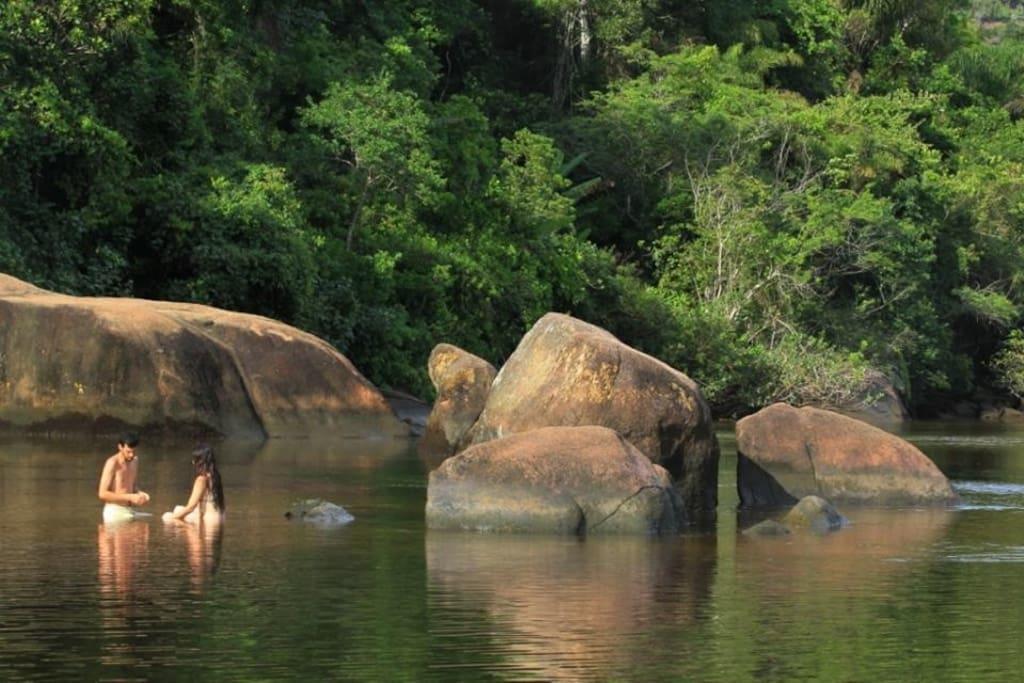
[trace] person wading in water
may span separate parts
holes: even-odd
[[[150,501],[149,493],[138,490],[137,482],[139,465],[136,451],[139,441],[138,434],[129,432],[121,436],[117,444],[118,452],[108,458],[103,467],[98,489],[98,496],[105,504],[103,510],[103,521],[107,523],[130,520],[136,516],[131,507],[144,505]]]
[[[173,511],[164,513],[162,519],[166,522],[183,521],[193,523],[219,524],[223,519],[226,508],[221,478],[213,451],[209,446],[203,444],[192,453],[192,463],[194,470],[194,479],[190,498],[185,506],[175,506]]]

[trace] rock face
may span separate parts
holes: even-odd
[[[604,330],[565,315],[547,314],[525,335],[492,384],[483,412],[464,440],[471,445],[543,427],[597,425],[615,430],[653,462],[665,467],[675,479],[691,519],[713,518],[717,502],[718,445],[713,431],[710,410],[697,385],[683,373],[624,344]]]
[[[488,393],[497,373],[496,369],[488,362],[453,345],[439,344],[432,351],[428,364],[429,377],[437,390],[437,398],[427,422],[425,434],[419,445],[422,453],[446,457],[455,453],[460,442],[477,419],[484,408]]]
[[[736,426],[738,458],[737,483],[742,507],[789,506],[805,496],[816,495],[837,502],[890,505],[955,502],[957,497],[945,476],[920,450],[902,439],[863,422],[828,411],[807,407],[798,409],[780,402],[739,421]]]
[[[0,426],[23,431],[114,432],[129,426],[145,430],[260,436],[359,435],[365,434],[406,435],[409,430],[396,418],[376,388],[361,375],[347,359],[322,340],[277,321],[198,305],[133,299],[72,297],[49,292],[0,274]]]
[[[592,426],[543,428],[476,445],[447,460],[430,475],[425,516],[430,529],[455,529],[506,532],[582,534],[629,533],[649,534],[675,532],[684,521],[680,500],[667,472],[644,457],[636,448],[610,429]]]

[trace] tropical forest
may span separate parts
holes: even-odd
[[[933,417],[979,395],[1017,406],[1024,388],[1024,2],[989,0],[66,0],[6,0],[0,8],[0,271],[61,293],[199,302],[282,320],[327,339],[377,385],[431,399],[425,360],[438,341],[456,344],[499,366],[534,322],[548,311],[570,313],[683,371],[700,384],[717,417],[740,417],[775,401],[841,406],[890,385],[915,416]]]

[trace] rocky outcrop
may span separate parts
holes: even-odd
[[[540,319],[521,341],[492,384],[483,412],[467,435],[466,444],[478,444],[548,426],[600,425],[615,430],[653,462],[666,468],[675,479],[692,521],[713,517],[717,502],[718,445],[713,430],[710,410],[697,385],[689,377],[654,358],[632,349],[604,330],[568,316],[551,313]]]
[[[738,458],[737,481],[741,504],[745,507],[792,505],[805,496],[815,495],[837,502],[889,505],[954,502],[957,497],[945,476],[922,452],[908,442],[871,425],[828,411],[807,407],[798,409],[780,402],[741,420],[736,425]]]
[[[319,338],[274,320],[199,305],[121,298],[72,297],[49,292],[0,274],[0,424],[12,430],[111,433],[130,426],[146,431],[262,436],[405,435],[409,431],[396,418],[376,388],[342,355]]]
[[[577,534],[634,533],[647,534],[674,532],[684,523],[680,502],[667,471],[651,462],[622,437],[606,427],[546,427],[476,445],[448,459],[430,474],[426,515],[428,528],[490,531]]]
[[[437,397],[427,422],[425,434],[419,445],[420,453],[443,458],[453,454],[484,408],[488,393],[497,373],[496,369],[488,362],[453,345],[440,343],[433,349],[428,362],[429,377],[437,391]]]

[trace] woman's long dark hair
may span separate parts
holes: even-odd
[[[226,508],[221,479],[212,448],[208,445],[202,444],[192,452],[192,461],[195,468],[196,475],[207,475],[208,477],[215,507],[222,513]]]

